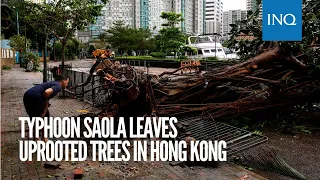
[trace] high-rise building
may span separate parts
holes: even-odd
[[[107,30],[108,29],[112,26],[115,21],[122,21],[127,25],[131,27],[135,27],[136,25],[134,20],[137,19],[137,23],[138,21],[140,26],[140,22],[144,17],[145,16],[140,17],[136,17],[135,12],[135,8],[140,1],[138,2],[130,0],[109,0],[107,5],[102,8],[102,16],[98,17],[98,19],[96,23],[96,25],[101,25],[103,30]],[[141,11],[145,9],[143,7]],[[140,14],[144,14],[146,12],[144,12]],[[137,6],[140,7],[140,4]]]
[[[205,32],[203,33],[211,35],[216,34],[222,35],[223,13],[223,4],[222,0],[205,0],[206,9],[205,18],[205,27],[206,25]]]
[[[238,9],[240,10],[231,10],[223,12],[223,31],[222,36],[224,40],[228,40],[230,38],[229,34],[231,30],[232,29],[230,25],[233,24],[235,24],[237,20],[238,21],[245,20],[247,16],[247,12],[246,10],[242,10]]]
[[[256,0],[247,0],[246,3],[246,7],[248,11],[251,11],[256,12],[254,11],[258,10],[258,8],[259,8]]]
[[[248,12],[249,11],[256,12],[257,10],[261,11],[259,13],[259,19],[262,19],[262,2],[261,0],[261,4],[258,4],[257,0],[247,0],[246,7]]]
[[[91,34],[95,37],[101,32],[110,28],[114,21],[121,20],[130,27],[137,28],[141,28],[145,29],[149,28],[153,34],[157,34],[162,27],[165,22],[160,16],[162,12],[170,12],[181,13],[184,20],[181,24],[178,25],[184,33],[192,35],[197,34],[203,34],[205,29],[205,21],[204,23],[205,15],[205,0],[109,0],[108,4],[102,9],[102,16],[97,18],[97,20],[95,24],[90,27]]]
[[[171,11],[177,13],[181,13],[184,19],[179,26],[180,26],[182,31],[187,34],[192,35],[199,34],[203,34],[204,30],[204,15],[205,7],[203,3],[204,0],[172,0],[171,2],[173,7]]]
[[[206,26],[205,17],[206,10],[205,12],[206,7],[205,0],[195,0],[194,8],[193,23],[194,21],[193,28],[194,26],[193,33],[193,34],[197,35],[198,34],[204,34]]]
[[[204,0],[173,0],[172,3],[172,7],[173,5],[172,11],[176,13],[181,13],[184,19],[179,26],[181,26],[181,30],[185,33],[190,35],[203,34],[204,32],[204,13],[205,11]]]
[[[86,43],[95,38],[98,38],[99,35],[107,30],[112,26],[115,21],[123,21],[125,25],[129,25],[128,26],[133,28],[139,26],[140,26],[141,20],[145,18],[145,16],[140,16],[140,13],[135,13],[137,9],[140,12],[140,3],[144,4],[138,0],[132,1],[134,0],[109,0],[107,5],[102,8],[101,13],[103,15],[99,16],[96,20],[96,23],[91,25],[88,27],[83,31],[79,31],[78,34],[78,38],[80,42]],[[145,21],[141,23],[144,25],[147,25]],[[145,14],[144,12],[141,14]],[[145,3],[146,0],[144,0]],[[145,8],[142,9],[145,10]],[[138,14],[139,16],[136,15]]]
[[[157,34],[160,29],[162,28],[162,24],[166,23],[160,16],[162,12],[168,12],[172,11],[173,7],[172,0],[151,0],[153,1],[149,1],[150,10],[149,13],[150,15],[149,28],[153,34]]]

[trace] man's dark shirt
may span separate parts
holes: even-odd
[[[24,95],[23,101],[24,101],[25,108],[27,112],[30,117],[40,117],[40,116],[44,109],[45,102],[50,99],[57,95],[62,89],[59,82],[55,81],[53,82],[46,82],[33,87],[27,91]],[[50,95],[49,99],[45,99],[44,96],[45,89],[46,90],[48,89],[51,88],[53,89],[53,93]]]
[[[39,93],[43,98],[44,100],[44,94],[45,90],[49,89],[47,88],[51,88],[53,89],[53,93],[50,95],[49,99],[50,99],[57,95],[62,89],[59,82],[58,81],[55,81],[51,82],[46,82],[35,86],[28,90],[26,93]]]

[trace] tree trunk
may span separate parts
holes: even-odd
[[[43,57],[43,62],[44,66],[43,73],[43,82],[47,82],[47,60],[46,56],[47,50],[47,43],[48,35],[46,32],[45,37],[45,45]]]
[[[61,54],[62,61],[61,66],[62,64],[61,70],[61,74],[64,74],[65,62],[65,51],[66,43],[66,39],[63,39],[62,43],[62,47],[61,51],[62,55]],[[63,89],[62,93],[62,97],[65,97],[65,90]]]
[[[65,57],[65,51],[66,43],[65,38],[62,42],[62,47],[61,51],[62,55],[61,58],[62,56],[62,70],[61,68],[62,75],[64,73],[64,69]]]
[[[56,46],[55,41],[56,41],[55,38],[54,36],[53,48],[53,52],[54,50],[53,55],[53,59],[55,63],[57,61],[56,56],[56,51],[55,44]]]

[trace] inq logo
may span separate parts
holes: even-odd
[[[294,14],[287,14],[283,16],[283,13],[282,15],[281,13],[279,18],[276,14],[268,14],[268,25],[275,25],[275,21],[277,21],[279,25],[280,25],[282,26],[284,22],[284,24],[289,26],[293,26],[297,25],[296,20],[296,18]]]
[[[263,23],[262,28],[262,37],[263,41],[302,41],[302,0],[263,0],[262,11],[263,15],[262,20]]]

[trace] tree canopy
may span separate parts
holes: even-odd
[[[162,12],[161,16],[159,16],[168,22],[164,24],[163,23],[163,28],[159,31],[159,35],[156,37],[158,46],[161,51],[165,53],[169,53],[174,52],[176,56],[176,54],[183,51],[185,45],[186,37],[181,31],[181,27],[177,26],[177,24],[178,24],[184,20],[181,14],[177,14],[172,12]]]
[[[22,15],[20,21],[31,25],[33,29],[37,31],[40,36],[44,34],[47,35],[54,33],[57,38],[58,36],[61,43],[62,59],[62,63],[64,63],[64,59],[65,49],[68,41],[72,36],[76,30],[81,30],[85,27],[91,24],[95,23],[97,17],[101,15],[101,10],[108,0],[56,0],[49,3],[43,3],[37,4],[29,2],[22,2],[12,3],[12,7],[13,6],[17,7]]]
[[[106,41],[110,43],[112,47],[117,49],[119,53],[123,54],[121,53],[127,52],[133,50],[137,52],[143,52],[149,48],[150,43],[149,39],[151,35],[150,31],[148,29],[144,29],[140,28],[141,29],[130,28],[129,26],[125,25],[123,21],[115,21],[113,25],[110,29],[106,31]]]
[[[9,46],[16,51],[20,52],[24,51],[30,44],[30,40],[23,36],[19,35],[15,35],[11,37],[9,42]],[[27,44],[27,47],[26,46]]]
[[[231,36],[228,47],[232,47],[240,51],[239,55],[244,59],[249,58],[273,48],[276,46],[280,47],[284,52],[297,56],[303,57],[303,60],[307,63],[319,63],[320,48],[310,48],[312,47],[319,46],[320,26],[320,14],[318,10],[320,7],[320,1],[311,1],[303,0],[303,12],[302,16],[303,22],[303,38],[301,42],[287,42],[281,41],[277,42],[267,41],[262,41],[262,28],[261,23],[258,18],[259,10],[255,12],[249,12],[247,20],[238,21],[232,25]],[[251,41],[247,40],[238,40],[235,38],[242,33],[248,35],[250,34],[254,36],[254,40]]]

